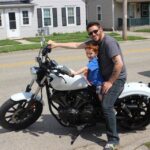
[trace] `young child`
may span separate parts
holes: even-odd
[[[88,64],[86,65],[88,66],[83,67],[77,71],[72,71],[72,74],[76,75],[79,74],[84,73],[84,76],[85,74],[90,85],[95,86],[96,88],[96,93],[97,93],[100,100],[102,100],[101,90],[101,86],[103,82],[103,80],[100,70],[97,57],[98,51],[98,45],[91,41],[89,42],[87,42],[85,47],[85,51],[86,55],[89,60]]]

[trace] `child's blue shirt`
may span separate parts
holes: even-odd
[[[91,84],[95,86],[99,86],[102,85],[103,81],[103,80],[100,70],[97,57],[94,57],[92,60],[91,59],[87,65],[88,69],[87,79]]]

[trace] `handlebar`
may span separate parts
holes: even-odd
[[[42,56],[44,56],[51,52],[51,45],[47,45],[47,46],[43,48],[42,52]]]
[[[47,62],[48,66],[46,67],[51,68],[56,68],[54,69],[58,70],[58,72],[62,73],[60,74],[65,74],[71,77],[74,77],[74,75],[72,74],[70,69],[65,66],[58,65],[54,60],[51,60],[51,62],[50,60],[48,64]],[[48,44],[48,45],[43,48],[41,52],[42,54],[42,56],[47,56],[47,54],[51,52],[52,48],[51,50],[51,45]],[[37,60],[39,63],[40,64],[42,64],[42,61],[40,57],[38,57]]]

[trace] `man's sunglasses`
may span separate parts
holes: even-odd
[[[96,33],[100,30],[94,30],[90,32],[89,31],[88,35],[93,35],[93,33],[96,34],[98,34]]]

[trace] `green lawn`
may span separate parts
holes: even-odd
[[[58,42],[82,42],[88,40],[89,38],[86,32],[77,32],[75,33],[60,34],[56,34],[49,36],[47,36],[45,37],[46,41],[51,40]],[[123,41],[122,36],[120,36],[120,34],[113,32],[109,33],[109,35],[113,37],[118,41]],[[135,36],[128,36],[128,40],[141,40],[146,38]],[[40,38],[38,37],[34,38],[27,38],[25,39],[31,42],[39,42],[40,40]]]
[[[42,37],[34,37],[30,38],[23,38],[31,42],[36,42],[37,44],[33,43],[35,44],[22,44],[14,40],[7,40],[9,39],[4,40],[0,40],[0,53],[3,52],[17,51],[22,50],[27,50],[36,49],[40,48],[40,38]],[[45,38],[47,43],[48,40],[52,40],[58,42],[83,42],[89,39],[89,37],[87,33],[85,32],[75,32],[77,33],[72,33],[58,34],[54,33],[53,35],[47,36]],[[123,40],[120,34],[114,32],[110,32],[109,35],[113,37],[118,41],[123,41]],[[128,40],[141,40],[145,38],[134,36],[128,36]]]
[[[18,44],[14,45],[4,46],[0,47],[0,53],[5,52],[17,51],[21,50],[25,50],[38,49],[40,48],[40,44]]]
[[[144,145],[150,149],[150,142],[145,143]]]
[[[14,45],[21,44],[21,43],[14,40],[11,40],[7,39],[5,40],[0,40],[0,46],[9,45]]]
[[[131,41],[134,40],[140,40],[147,39],[139,36],[129,36],[128,35],[127,40]],[[124,41],[122,37],[120,36],[115,36],[114,38],[118,41]]]
[[[68,42],[81,42],[87,40],[89,38],[87,33],[85,32],[75,32],[77,33],[72,33],[58,34],[55,33],[55,34],[49,36],[45,36],[45,39],[46,41],[51,40],[58,42],[65,42],[63,43]],[[31,42],[38,42],[40,41],[40,37],[34,37],[36,38],[32,37],[34,38],[24,38],[27,40]]]
[[[139,30],[134,31],[136,32],[146,32],[150,33],[150,29],[141,29]]]

